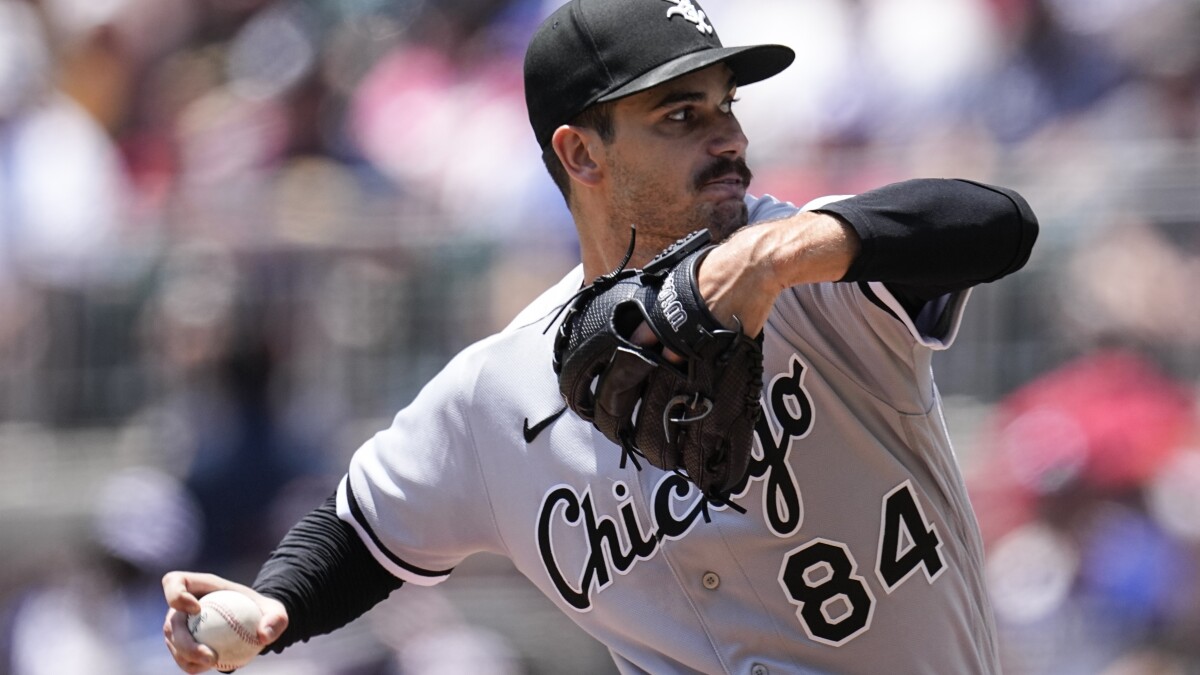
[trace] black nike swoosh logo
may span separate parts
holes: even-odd
[[[566,406],[536,424],[532,427],[529,426],[529,419],[525,418],[523,425],[523,429],[524,437],[527,443],[532,443],[541,432],[558,418],[566,411]]]

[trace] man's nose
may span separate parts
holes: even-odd
[[[736,118],[731,115],[720,120],[712,137],[710,151],[714,155],[722,155],[734,157],[741,157],[745,155],[749,142]]]

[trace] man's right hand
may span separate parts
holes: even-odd
[[[258,627],[258,639],[260,646],[265,647],[275,641],[288,626],[288,616],[282,603],[262,595],[246,586],[232,582],[212,574],[175,571],[165,575],[162,581],[164,594],[168,607],[163,629],[166,644],[180,669],[187,673],[202,673],[216,666],[216,656],[210,648],[195,641],[187,628],[187,616],[201,611],[199,599],[209,593],[219,590],[231,590],[239,592],[253,599],[262,612],[263,617]]]

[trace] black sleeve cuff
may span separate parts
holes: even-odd
[[[351,526],[337,517],[335,494],[294,526],[268,558],[253,585],[255,590],[282,603],[288,611],[289,623],[283,634],[263,651],[278,653],[288,646],[340,628],[366,612],[403,584],[377,563]]]

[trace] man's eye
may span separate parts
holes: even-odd
[[[670,113],[665,117],[669,120],[679,122],[684,122],[691,119],[691,110],[687,108],[683,108]]]
[[[741,100],[737,98],[731,98],[721,104],[720,111],[724,114],[730,114],[732,110],[733,104]]]

